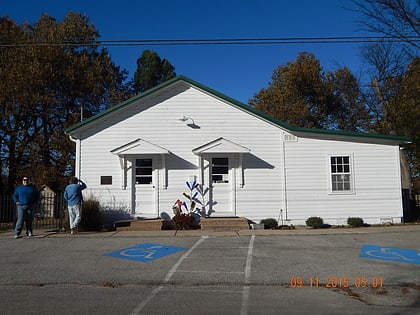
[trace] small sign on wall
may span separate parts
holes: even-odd
[[[112,176],[101,176],[100,181],[101,185],[112,185]]]

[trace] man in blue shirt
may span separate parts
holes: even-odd
[[[17,187],[13,195],[13,199],[17,207],[17,219],[14,232],[15,238],[20,238],[23,226],[23,221],[25,221],[26,228],[26,232],[27,236],[31,237],[33,235],[32,224],[35,208],[37,203],[39,199],[39,193],[37,189],[33,186],[29,184],[29,177],[23,177],[21,186]]]
[[[71,177],[69,181],[69,185],[66,186],[64,193],[64,197],[67,202],[68,206],[69,220],[71,234],[75,234],[81,219],[81,206],[83,202],[82,191],[87,187],[85,183],[80,180],[76,177]]]

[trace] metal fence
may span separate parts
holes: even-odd
[[[34,215],[33,226],[34,229],[59,229],[63,228],[64,220],[64,212],[66,205],[62,192],[60,194],[45,192],[41,192],[39,201],[37,204]],[[13,229],[16,221],[16,207],[13,200],[12,195],[0,195],[0,229],[4,230]]]
[[[416,207],[420,207],[420,195],[414,195],[414,199],[416,204]]]

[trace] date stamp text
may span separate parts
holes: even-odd
[[[324,277],[312,276],[306,277],[293,275],[290,279],[290,287],[293,288],[311,287],[316,288],[332,288],[330,289],[339,288],[348,288],[352,287],[365,289],[364,288],[383,288],[383,277],[377,276],[368,277],[364,276],[349,277],[345,276],[328,276]]]

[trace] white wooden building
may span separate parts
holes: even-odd
[[[312,216],[319,216],[328,224],[346,224],[348,217],[360,217],[367,223],[380,223],[385,221],[400,222],[403,216],[399,151],[406,138],[391,136],[331,131],[291,127],[254,109],[183,76],[179,76],[67,129],[67,133],[76,145],[76,176],[85,181],[88,187],[85,198],[92,196],[99,200],[103,208],[128,213],[131,217],[152,218],[172,216],[172,206],[177,199],[185,200],[182,193],[190,193],[185,183],[196,181],[204,187],[205,193],[199,196],[205,205],[204,211],[212,216],[232,216],[245,217],[257,223],[262,219],[273,218],[284,224],[305,224],[306,219]]]

